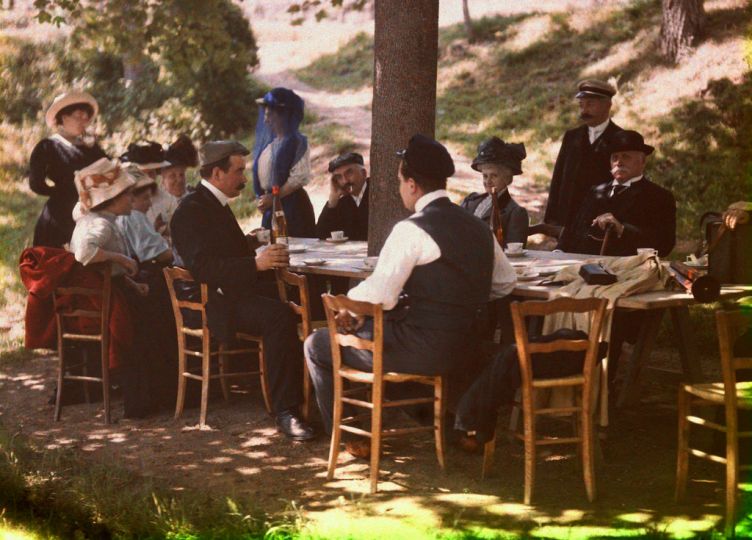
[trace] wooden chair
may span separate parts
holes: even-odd
[[[227,379],[253,375],[259,375],[265,407],[267,411],[271,410],[265,374],[265,357],[262,337],[239,332],[235,335],[237,341],[253,344],[245,348],[228,349],[220,342],[213,352],[211,334],[207,325],[206,306],[208,298],[208,287],[205,283],[200,284],[201,302],[195,302],[177,299],[174,281],[193,282],[193,278],[187,270],[176,267],[163,269],[176,321],[179,365],[178,370],[178,390],[175,414],[176,419],[180,417],[184,408],[186,385],[186,379],[201,380],[200,427],[205,427],[206,421],[210,379],[219,379],[224,400],[229,401],[229,388]],[[258,371],[236,372],[227,372],[227,357],[247,354],[258,354]],[[196,329],[185,326],[182,309],[201,312],[201,327]],[[189,356],[201,358],[201,373],[194,373],[187,368],[187,360]],[[200,350],[190,349],[187,340],[192,337],[199,339]],[[218,373],[213,376],[210,372],[212,357],[218,357]]]
[[[308,287],[307,278],[303,275],[292,273],[285,269],[277,269],[275,272],[280,300],[288,304],[293,311],[300,316],[301,321],[298,325],[298,336],[302,343],[315,329],[326,327],[326,321],[312,321],[310,297]],[[304,399],[303,408],[303,417],[307,421],[311,418],[313,404],[312,385],[305,360],[303,358],[303,367],[304,371],[303,388]],[[298,289],[299,305],[288,299],[287,286]]]
[[[752,465],[739,465],[738,442],[740,437],[747,438],[752,436],[752,431],[738,432],[738,409],[752,409],[752,382],[737,382],[736,371],[742,369],[752,369],[752,357],[735,357],[733,351],[735,340],[742,331],[750,327],[750,317],[739,311],[717,311],[716,316],[723,381],[712,383],[684,384],[679,390],[678,405],[678,442],[676,500],[681,501],[685,498],[687,486],[689,461],[690,455],[725,465],[726,469],[726,512],[725,537],[734,536],[736,509],[736,492],[739,479],[739,472],[752,470]],[[726,451],[725,456],[714,455],[689,446],[690,423],[726,433]],[[691,405],[723,407],[725,411],[725,424],[720,424],[692,414]]]
[[[561,298],[543,302],[512,303],[510,307],[512,314],[521,375],[521,406],[523,414],[523,434],[513,432],[514,436],[524,441],[525,451],[525,475],[524,504],[531,504],[535,479],[536,447],[540,445],[569,444],[580,444],[587,499],[592,502],[596,495],[594,464],[594,437],[593,414],[595,407],[595,372],[597,365],[600,335],[607,305],[607,299],[588,298],[584,299]],[[547,343],[533,343],[529,341],[525,318],[529,316],[544,316],[560,312],[591,313],[589,340],[558,340]],[[582,373],[566,377],[539,379],[533,377],[531,355],[535,353],[550,353],[560,351],[585,351],[585,358]],[[572,416],[575,434],[571,437],[537,439],[536,432],[536,419],[539,415],[560,416]],[[577,393],[575,406],[536,408],[535,401],[536,390],[571,386]],[[496,437],[485,444],[482,471],[484,478],[492,466]]]
[[[63,392],[65,380],[83,381],[86,403],[90,402],[88,384],[94,382],[102,384],[102,389],[105,424],[111,423],[110,403],[109,356],[109,344],[110,340],[109,321],[111,298],[111,263],[95,264],[97,271],[101,272],[103,279],[102,288],[89,288],[74,286],[58,287],[53,293],[53,300],[57,331],[57,340],[59,360],[57,380],[57,391],[55,403],[54,420],[59,421],[61,417]],[[99,341],[100,349],[101,377],[88,376],[86,351],[84,351],[84,361],[75,365],[66,364],[65,353],[65,345],[68,342],[90,343]],[[60,302],[63,297],[90,297],[99,299],[101,309],[80,309],[66,310]],[[92,319],[98,321],[99,333],[89,334],[71,331],[65,322],[71,319]],[[66,370],[81,367],[82,375],[66,374]]]
[[[370,492],[375,493],[377,488],[382,437],[399,436],[424,431],[434,431],[437,458],[441,469],[445,468],[444,446],[445,384],[443,376],[429,376],[383,371],[383,313],[381,305],[353,301],[343,295],[335,296],[324,294],[323,299],[331,340],[333,360],[334,396],[333,429],[330,450],[327,479],[332,480],[335,470],[339,451],[341,430],[371,439],[370,464]],[[383,408],[414,405],[423,403],[434,403],[434,422],[432,426],[423,426],[389,429],[382,429]],[[374,325],[373,340],[368,340],[349,334],[338,334],[335,316],[340,309],[345,309],[358,316],[372,317]],[[412,382],[434,387],[434,397],[387,401],[384,397],[385,383],[399,383]],[[340,346],[371,351],[373,355],[373,372],[365,372],[343,365]],[[368,413],[342,419],[344,403],[371,411],[371,427],[369,431],[350,425]],[[361,400],[351,396],[369,390],[371,394],[370,402],[367,395]],[[362,385],[344,390],[344,380]]]

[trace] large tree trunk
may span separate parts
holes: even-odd
[[[703,0],[662,0],[662,23],[660,37],[662,54],[667,58],[675,62],[681,59],[683,55],[695,45],[702,33],[705,20],[705,14],[703,6]]]
[[[369,255],[378,254],[394,224],[407,215],[400,198],[397,171],[399,161],[394,152],[405,147],[410,137],[416,133],[434,136],[435,124],[438,36],[438,0],[378,0],[375,5],[374,84],[372,114],[371,169],[369,231]]]

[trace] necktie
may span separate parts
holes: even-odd
[[[612,191],[610,197],[611,198],[615,197],[622,193],[627,189],[628,189],[628,186],[622,185],[617,185],[612,188]]]

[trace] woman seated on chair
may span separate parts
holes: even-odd
[[[174,339],[174,335],[166,336],[159,329],[160,310],[157,299],[150,295],[149,286],[134,279],[138,272],[138,262],[129,256],[127,240],[117,225],[117,217],[128,215],[132,208],[132,191],[136,181],[117,162],[102,158],[86,168],[76,172],[75,182],[79,195],[79,205],[74,211],[76,224],[71,241],[70,248],[78,262],[84,265],[105,262],[112,262],[113,286],[124,292],[128,302],[136,336],[120,373],[126,417],[143,417],[153,409],[155,368],[165,361],[158,352],[159,341]]]
[[[484,193],[472,193],[462,201],[461,206],[490,225],[492,213],[492,194],[495,189],[501,216],[501,222],[503,234],[504,249],[509,242],[527,244],[529,219],[527,211],[513,200],[508,190],[508,186],[512,183],[515,175],[522,174],[521,163],[526,157],[525,144],[507,143],[497,137],[492,137],[479,145],[478,154],[472,162],[471,167],[482,174]]]

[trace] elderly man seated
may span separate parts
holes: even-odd
[[[590,189],[572,225],[564,228],[559,240],[558,248],[567,252],[591,254],[600,254],[607,232],[610,232],[605,251],[605,255],[635,255],[638,248],[653,248],[662,256],[667,256],[674,247],[676,224],[676,202],[671,192],[650,181],[644,174],[647,157],[655,148],[645,144],[642,135],[635,131],[624,130],[613,135],[609,148],[613,179]]]
[[[318,237],[324,239],[330,236],[333,231],[342,231],[351,240],[367,240],[368,231],[369,201],[368,176],[362,155],[358,153],[350,152],[341,155],[329,162],[328,170],[331,174],[330,191],[327,203],[320,213],[316,227]]]

